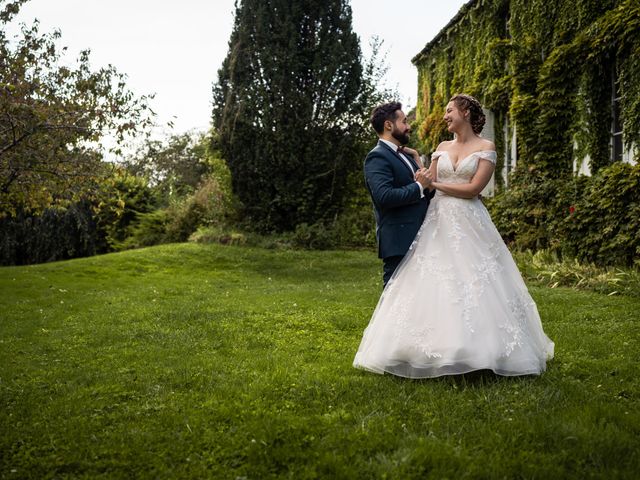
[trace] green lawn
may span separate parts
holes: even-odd
[[[0,478],[219,478],[223,479],[312,478],[347,479],[474,478],[638,478],[640,470],[639,329],[640,298],[604,295],[567,289],[531,287],[547,333],[556,342],[556,357],[542,377],[504,378],[485,373],[418,381],[365,373],[350,365],[379,294],[380,263],[371,252],[307,252],[207,245],[178,244],[38,266],[0,268]]]

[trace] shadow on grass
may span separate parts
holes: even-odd
[[[491,370],[487,369],[476,370],[460,374],[443,375],[438,377],[420,378],[414,379],[391,375],[385,375],[394,381],[400,383],[406,382],[420,384],[431,383],[442,386],[449,386],[454,388],[479,387],[494,385],[502,385],[512,383],[527,383],[538,380],[541,376],[533,375],[507,376],[497,374]]]

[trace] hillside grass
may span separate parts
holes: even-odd
[[[542,376],[502,378],[486,372],[428,380],[409,380],[354,370],[350,364],[380,293],[380,263],[371,252],[304,252],[215,245],[178,244],[36,266],[0,268],[0,478],[216,478],[227,479],[312,478],[362,479],[485,478],[636,478],[640,470],[639,331],[640,297],[605,295],[562,288],[531,287],[547,333],[556,344],[556,357]]]

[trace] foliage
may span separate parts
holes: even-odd
[[[168,243],[167,232],[167,227],[170,222],[169,214],[166,209],[158,209],[150,212],[142,213],[136,216],[136,221],[129,226],[126,236],[123,241],[118,244],[116,248],[120,250],[145,247]]]
[[[203,221],[203,225],[221,225],[225,224],[238,223],[239,217],[240,204],[232,189],[232,179],[230,170],[226,162],[221,156],[221,151],[217,148],[218,142],[218,138],[216,134],[212,133],[205,149],[205,162],[207,166],[207,175],[203,177],[196,196],[209,198],[209,207]]]
[[[522,250],[530,249],[534,250],[556,247],[552,224],[555,218],[563,218],[569,214],[569,207],[575,203],[575,199],[570,196],[571,190],[571,179],[564,178],[560,179],[518,169],[509,178],[509,189],[500,193],[494,197],[486,200],[493,221],[507,244],[515,249]],[[558,193],[564,186],[568,186],[567,195],[562,196]]]
[[[462,8],[457,17],[460,20],[451,27],[456,34],[446,35],[430,43],[412,61],[418,68],[419,100],[417,106],[417,119],[419,135],[427,151],[434,151],[438,144],[449,137],[443,118],[444,110],[449,98],[455,93],[468,93],[477,97],[485,107],[497,112],[504,111],[508,103],[508,96],[505,91],[505,77],[504,64],[510,45],[504,40],[506,35],[504,17],[509,2],[505,0],[483,1],[481,7],[470,2]]]
[[[41,213],[20,212],[17,216],[0,219],[0,264],[26,264],[91,255],[170,242],[186,241],[200,226],[224,227],[238,221],[237,204],[231,192],[230,172],[216,150],[212,148],[210,137],[198,136],[199,144],[191,148],[198,160],[191,163],[192,169],[185,162],[181,171],[182,178],[190,178],[195,183],[195,175],[200,169],[207,173],[197,175],[197,183],[192,187],[183,182],[180,195],[175,191],[169,198],[163,185],[149,185],[148,178],[140,175],[133,161],[126,166],[99,163],[82,199],[47,209]],[[164,186],[177,184],[175,174]]]
[[[94,255],[105,252],[105,233],[98,228],[95,217],[92,204],[86,200],[73,203],[66,207],[48,208],[38,216],[19,210],[15,216],[0,218],[0,265],[21,265],[54,261]]]
[[[297,225],[293,235],[293,241],[295,246],[309,249],[322,250],[332,249],[336,248],[335,239],[330,229],[325,224],[319,223],[309,225],[305,223],[302,223]]]
[[[574,154],[589,155],[593,172],[609,164],[609,137],[613,80],[619,83],[625,144],[640,146],[640,62],[640,6],[636,0],[562,0],[552,4],[544,0],[486,0],[471,2],[464,6],[456,19],[412,61],[418,66],[420,98],[417,113],[421,137],[427,150],[432,150],[447,135],[441,123],[442,108],[451,94],[462,91],[475,95],[496,114],[502,126],[506,115],[517,125],[518,161],[524,168],[544,170],[551,176],[571,173]],[[496,140],[502,141],[501,129],[496,128]],[[497,145],[500,158],[504,152],[504,145]]]
[[[180,197],[172,198],[169,205],[150,212],[142,213],[127,231],[126,237],[120,248],[134,248],[172,242],[184,242],[200,228],[224,229],[236,221],[236,205],[231,192],[229,171],[223,161],[219,157],[213,156],[207,159],[211,173],[201,179],[194,193]]]
[[[133,173],[148,178],[150,183],[159,194],[164,203],[168,204],[171,198],[181,197],[193,193],[202,179],[210,170],[207,160],[210,146],[210,136],[203,133],[188,133],[174,134],[165,139],[148,139],[133,156],[125,161],[124,165]]]
[[[37,213],[60,200],[65,201],[80,199],[95,175],[102,156],[91,145],[108,132],[120,143],[129,135],[138,134],[151,124],[151,113],[147,105],[147,97],[136,98],[126,89],[125,77],[110,66],[94,71],[90,70],[88,50],[81,53],[76,66],[70,67],[61,61],[62,51],[56,45],[61,33],[41,34],[37,22],[31,26],[23,26],[21,35],[15,40],[8,38],[4,28],[0,28],[0,216],[17,214],[18,210]],[[0,25],[7,25],[18,11],[22,1],[0,0]]]
[[[137,175],[133,175],[125,168],[118,166],[113,166],[109,175],[97,182],[93,188],[96,192],[94,198],[95,205],[94,212],[98,226],[105,234],[106,244],[102,252],[117,250],[122,248],[122,244],[129,234],[129,230],[137,221],[140,215],[151,212],[156,206],[156,198],[146,179]]]
[[[598,173],[583,184],[580,193],[575,200],[573,213],[565,218],[559,232],[564,241],[562,251],[581,260],[604,265],[640,265],[640,164],[633,165],[617,163],[601,169]]]
[[[375,84],[370,82],[378,73],[374,63],[363,69],[358,38],[351,27],[351,9],[345,0],[291,2],[286,0],[245,0],[237,4],[234,27],[229,44],[229,52],[218,74],[218,82],[214,88],[214,124],[219,131],[222,153],[231,170],[234,189],[252,226],[261,231],[293,230],[300,223],[312,224],[330,219],[342,208],[343,201],[350,193],[347,184],[351,174],[360,169],[360,162],[372,137],[365,120],[376,94]]]
[[[189,241],[202,244],[212,243],[226,245],[243,245],[247,244],[247,234],[231,229],[220,227],[201,227],[189,237]]]
[[[126,169],[149,179],[158,202],[158,210],[141,214],[128,231],[121,248],[135,248],[163,243],[186,241],[199,227],[224,225],[236,220],[235,209],[238,207],[231,190],[231,179],[229,170],[217,149],[217,138],[214,132],[206,133],[189,133],[174,135],[164,140],[152,140],[147,142],[134,157],[125,162]]]
[[[371,248],[376,245],[375,228],[375,221],[370,204],[365,207],[345,209],[331,221],[309,225],[305,223],[297,225],[292,238],[294,246],[309,249],[317,249],[321,250],[339,248]]]
[[[131,225],[124,240],[121,244],[119,249],[137,248],[165,243],[184,242],[203,224],[203,219],[207,212],[207,204],[209,199],[203,196],[191,195],[174,199],[169,206],[139,215],[137,221]]]
[[[514,257],[523,276],[528,283],[541,285],[546,287],[555,288],[563,286],[581,290],[593,291],[609,295],[624,295],[640,297],[640,272],[638,268],[603,267],[590,263],[580,262],[576,259],[562,259],[555,253],[549,250],[539,250],[535,252],[530,251],[514,252]]]
[[[267,235],[254,232],[237,224],[226,223],[200,227],[188,239],[198,243],[212,243],[246,245],[267,248],[286,249],[299,248],[315,250],[323,250],[339,248],[348,249],[360,249],[365,248],[372,249],[376,246],[375,223],[371,205],[367,204],[365,208],[360,207],[348,208],[344,210],[331,221],[321,222],[309,225],[305,223],[299,224],[293,232],[272,233]]]
[[[244,247],[177,244],[46,265],[0,269],[0,345],[0,452],[0,469],[9,478],[347,478],[351,479],[498,478],[635,478],[640,468],[640,417],[637,314],[640,304],[637,297],[601,295],[562,288],[532,288],[547,334],[556,342],[558,354],[541,377],[498,377],[484,373],[417,381],[365,373],[351,368],[354,353],[380,293],[380,265],[373,252],[319,252],[253,249]]]
[[[75,201],[71,201],[50,207],[39,213],[27,212],[20,210],[16,215],[0,218],[0,265],[25,264],[45,262],[100,254],[120,248],[127,235],[130,227],[141,213],[149,212],[154,208],[154,198],[145,180],[130,174],[124,169],[100,163],[90,186],[93,193]]]
[[[514,248],[520,250],[548,249],[565,257],[573,257],[582,262],[591,262],[601,265],[638,265],[640,258],[640,176],[640,165],[617,163],[601,169],[591,177],[582,176],[554,177],[516,170],[510,178],[510,188],[488,201],[493,220],[505,240]]]
[[[206,227],[200,227],[189,237],[189,241],[200,243],[216,243],[226,245],[244,245],[272,249],[295,249],[324,250],[340,248],[345,249],[368,249],[372,250],[376,243],[373,216],[370,210],[365,210],[342,213],[332,222],[311,224],[299,224],[293,232],[282,232],[265,235],[233,225],[218,225]]]

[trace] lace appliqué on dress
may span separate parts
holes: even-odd
[[[504,270],[499,261],[501,250],[494,244],[489,247],[489,254],[482,256],[480,262],[472,264],[471,268],[474,273],[469,282],[461,282],[460,286],[461,296],[457,301],[461,301],[463,308],[463,312],[462,316],[466,326],[470,333],[475,333],[474,318],[474,310],[478,307],[485,289],[498,274]]]
[[[535,304],[527,291],[520,290],[513,298],[508,300],[507,304],[511,314],[510,320],[500,325],[499,328],[505,332],[507,337],[504,341],[504,349],[503,356],[508,357],[518,348],[524,347],[525,331],[528,318],[528,312],[536,308]]]
[[[426,318],[418,324],[415,322],[410,322],[410,318],[415,314],[411,309],[415,301],[415,294],[408,295],[398,295],[392,306],[392,310],[395,316],[395,334],[396,340],[402,341],[410,338],[410,347],[420,352],[428,358],[441,358],[441,354],[433,351],[432,347],[434,327],[429,324]]]

